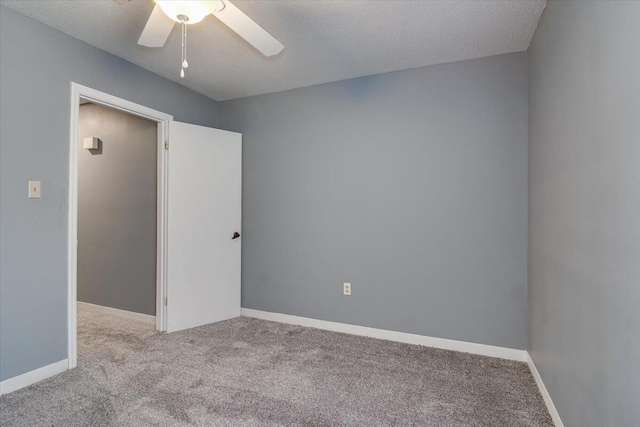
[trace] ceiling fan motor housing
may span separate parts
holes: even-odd
[[[213,0],[156,0],[156,2],[167,16],[176,22],[183,23],[194,24],[200,22],[207,16],[211,14],[218,9],[216,6],[217,1]]]

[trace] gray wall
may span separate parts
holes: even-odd
[[[157,139],[157,123],[97,104],[85,104],[80,107],[78,161],[79,172],[78,193],[78,245],[77,296],[79,301],[155,316],[156,290]],[[99,150],[85,150],[82,146],[83,137],[98,137],[101,141]]]
[[[243,133],[243,246],[242,301],[243,307],[446,338],[524,349],[527,342],[527,287],[526,283],[527,211],[527,98],[526,53],[518,53],[373,76],[220,103],[220,127]],[[352,297],[342,296],[342,282],[352,282]]]
[[[546,8],[529,51],[529,169],[530,173],[529,272],[530,317],[529,351],[566,426],[640,426],[640,185],[640,2],[550,1]]]
[[[67,245],[70,91],[70,82],[74,81],[173,115],[176,120],[216,127],[218,108],[216,102],[107,53],[86,44],[0,5],[0,314],[0,381],[63,359],[67,357]],[[26,194],[27,180],[42,180],[42,200],[28,200]]]

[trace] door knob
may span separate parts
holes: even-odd
[[[236,239],[240,237],[240,233],[236,232],[234,232],[232,237],[232,241],[234,239]]]

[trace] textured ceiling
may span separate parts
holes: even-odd
[[[212,16],[188,28],[188,58],[190,66],[184,79],[180,79],[180,31],[176,26],[164,48],[155,49],[138,46],[137,40],[154,5],[152,0],[135,0],[121,5],[112,0],[48,1],[1,1],[4,5],[188,87],[216,100],[224,100],[318,84],[350,78],[467,59],[526,50],[547,0],[511,0],[339,1],[243,1],[237,0],[232,2],[285,45],[283,52],[271,58],[265,57]]]

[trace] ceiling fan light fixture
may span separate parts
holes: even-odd
[[[216,5],[217,1],[215,0],[155,0],[156,3],[168,17],[177,22],[188,24],[194,24],[200,22],[208,15],[217,10],[218,6]]]
[[[155,0],[155,5],[138,41],[139,45],[149,47],[160,47],[164,46],[176,22],[180,23],[181,31],[181,64],[180,77],[185,78],[185,71],[189,66],[187,59],[187,29],[188,25],[200,22],[209,14],[213,15],[250,44],[267,57],[275,55],[281,52],[284,46],[270,34],[244,13],[231,2],[226,0]]]

